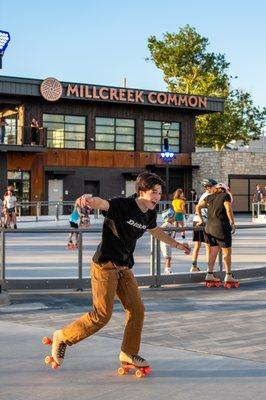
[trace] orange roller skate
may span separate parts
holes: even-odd
[[[231,287],[237,288],[241,285],[240,284],[238,280],[233,277],[232,273],[226,273],[226,275],[224,281],[224,287],[228,289],[233,288]]]
[[[49,365],[50,364],[53,369],[55,369],[59,367],[59,366],[63,364],[66,347],[67,346],[63,341],[61,337],[61,332],[62,331],[58,330],[53,333],[53,339],[52,339],[48,337],[44,337],[41,342],[45,345],[52,345],[52,355],[48,356],[46,356],[44,360],[45,364]]]
[[[208,271],[205,278],[205,286],[209,288],[214,287],[220,287],[222,284],[219,278],[215,277],[213,272],[210,272]]]
[[[118,375],[126,375],[131,369],[136,370],[135,373],[136,378],[140,378],[144,377],[150,373],[151,373],[151,369],[147,361],[138,355],[128,355],[125,353],[121,351],[119,358],[121,363],[121,365],[118,369],[117,371]]]

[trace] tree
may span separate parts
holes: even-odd
[[[229,66],[225,59],[224,55],[211,53],[207,52],[208,39],[199,35],[194,28],[187,25],[183,28],[181,28],[177,34],[171,33],[163,34],[164,40],[162,41],[157,40],[155,36],[148,37],[148,46],[151,56],[148,60],[152,60],[158,68],[162,70],[164,74],[164,80],[167,84],[168,90],[182,93],[215,96],[224,96],[228,93],[229,83],[229,79],[226,71]]]
[[[225,106],[224,113],[218,113],[205,115],[197,118],[196,121],[197,143],[202,146],[207,147],[213,147],[217,150],[221,150],[233,140],[240,141],[243,145],[247,145],[252,140],[256,140],[260,138],[262,130],[265,124],[266,108],[261,109],[254,106],[250,94],[241,90],[233,90],[229,95],[225,102]]]
[[[170,92],[184,93],[211,96],[219,96],[225,98],[225,108],[224,113],[211,114],[197,117],[196,126],[196,140],[199,145],[204,146],[213,147],[217,150],[221,150],[229,143],[233,140],[240,140],[245,146],[251,140],[259,139],[263,128],[265,124],[266,114],[266,108],[262,109],[255,107],[250,94],[241,90],[230,90],[230,81],[231,77],[228,75],[227,70],[230,64],[226,61],[224,55],[211,53],[206,50],[209,43],[208,39],[199,35],[194,28],[187,25],[183,28],[181,28],[177,34],[171,33],[167,33],[163,35],[164,40],[160,41],[154,36],[148,37],[148,46],[151,56],[148,60],[152,60],[158,68],[162,70],[164,75],[164,79]]]

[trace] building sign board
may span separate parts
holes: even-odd
[[[54,102],[58,100],[62,97],[71,99],[75,98],[78,99],[102,101],[112,101],[116,102],[149,105],[161,105],[181,107],[207,109],[207,97],[185,94],[181,94],[165,92],[150,91],[135,89],[119,88],[80,84],[61,84],[56,78],[47,78],[41,83],[40,90],[42,96],[45,100]]]

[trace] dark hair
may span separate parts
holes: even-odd
[[[138,196],[141,190],[145,192],[149,190],[154,188],[155,185],[160,185],[162,188],[162,190],[165,186],[165,184],[163,180],[156,174],[147,172],[142,172],[144,173],[139,174],[136,180],[136,191]]]

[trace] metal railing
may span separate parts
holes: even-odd
[[[35,217],[35,221],[39,221],[41,216],[48,215],[54,216],[56,221],[60,220],[60,215],[68,215],[73,211],[74,201],[33,201],[31,202],[21,202],[17,203],[17,212],[19,219],[23,215],[27,214]],[[161,213],[167,208],[171,207],[171,201],[160,201],[157,207],[157,212]],[[186,201],[186,213],[190,215],[194,210],[193,208],[194,202],[190,201]],[[100,210],[94,210],[94,214],[95,218],[99,218]]]
[[[91,282],[88,276],[84,277],[83,272],[83,254],[84,250],[83,245],[84,234],[90,234],[94,235],[101,233],[101,229],[71,229],[67,228],[45,229],[33,229],[5,230],[0,230],[1,240],[1,259],[0,282],[2,287],[7,290],[28,289],[42,290],[49,289],[73,289],[80,290],[91,287]],[[35,234],[58,234],[62,233],[66,234],[70,232],[79,233],[79,243],[76,267],[76,277],[72,278],[45,277],[33,279],[31,278],[8,278],[6,275],[6,238],[8,235]],[[205,277],[206,272],[192,273],[182,273],[167,275],[161,275],[162,268],[161,261],[160,242],[151,236],[150,245],[149,268],[149,274],[140,276],[136,276],[137,281],[140,286],[144,286],[157,287],[163,285],[193,283],[203,282]],[[266,266],[234,270],[239,279],[266,276]],[[251,225],[246,225],[238,226],[237,230],[243,229],[266,228],[266,224],[257,226]],[[222,278],[224,274],[223,269],[222,257],[220,254],[219,261],[219,268],[217,275]],[[186,231],[201,230],[204,228],[198,227],[199,228],[185,227]],[[179,232],[184,229],[173,228],[169,230]]]
[[[35,222],[39,221],[41,216],[45,216],[49,215],[53,217],[57,222],[62,215],[70,215],[73,210],[74,202],[72,201],[37,201],[35,202],[23,202],[17,203],[17,216],[20,218],[26,214],[26,210],[28,215],[35,217]],[[93,210],[92,212],[95,218],[99,218],[100,210]]]
[[[266,224],[266,202],[262,201],[263,202],[258,202],[252,203],[252,221],[255,222],[265,222]],[[261,212],[264,211],[264,213]]]
[[[7,125],[6,130],[4,142],[2,145],[12,145],[27,146],[33,144],[32,138],[31,135],[31,127],[29,126],[22,126],[12,127],[14,126],[8,127]],[[47,128],[43,127],[39,127],[37,131],[37,140],[35,143],[35,145],[43,147],[46,147],[47,141]]]

